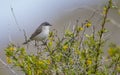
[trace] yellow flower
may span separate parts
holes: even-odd
[[[11,65],[12,61],[10,57],[6,57],[6,60],[9,65],[10,63]]]
[[[91,26],[92,24],[92,23],[88,21],[85,25],[87,28]]]
[[[48,44],[48,46],[52,46],[53,42],[51,40]]]
[[[8,48],[10,51],[14,51],[16,48],[12,46]]]
[[[68,49],[68,45],[64,45],[63,48],[63,50],[67,50]]]
[[[89,58],[87,61],[87,65],[91,65],[92,63],[92,62]]]
[[[83,30],[83,27],[77,27],[79,28],[76,30],[81,31]]]
[[[43,65],[45,63],[41,60],[38,61],[39,65]]]

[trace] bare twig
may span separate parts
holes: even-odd
[[[27,40],[27,38],[26,31],[23,29],[25,40],[26,42]]]
[[[21,31],[21,27],[20,29],[18,22],[14,13],[14,11],[12,7],[10,7],[11,9],[12,14],[14,18],[14,19],[19,31]]]
[[[99,51],[102,44],[102,39],[104,31],[103,33],[103,31],[105,27],[106,20],[108,15],[108,13],[111,7],[112,1],[113,0],[109,0],[109,2],[105,11],[104,18],[103,16],[103,21],[101,25],[101,28],[99,38],[99,43],[97,49],[96,47],[97,54],[95,62],[96,63],[95,68],[94,74],[95,73],[96,74],[98,67],[98,62],[99,58],[98,60],[100,53]]]

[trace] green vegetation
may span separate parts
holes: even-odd
[[[61,38],[58,37],[56,30],[51,31],[49,35],[49,37],[46,44],[43,46],[44,45],[37,46],[38,48],[38,50],[36,54],[28,54],[26,49],[23,47],[17,47],[17,46],[13,44],[9,44],[7,48],[5,49],[6,55],[6,57],[8,64],[12,64],[15,68],[15,66],[20,68],[25,74],[26,75],[119,75],[120,73],[120,47],[114,44],[110,44],[110,45],[107,51],[108,53],[108,55],[104,55],[104,47],[106,43],[106,38],[105,40],[103,34],[107,34],[107,29],[105,28],[105,24],[107,21],[107,17],[108,13],[113,6],[112,4],[112,0],[109,0],[108,4],[104,7],[103,12],[103,17],[102,22],[100,26],[100,29],[96,31],[90,20],[86,20],[85,22],[80,25],[78,24],[78,20],[73,30],[67,29],[66,29],[63,37]],[[84,33],[89,29],[92,29],[90,30],[94,32],[90,34],[88,34]]]

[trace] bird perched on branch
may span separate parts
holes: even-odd
[[[38,41],[42,41],[42,42],[48,37],[49,33],[49,27],[52,26],[52,25],[47,22],[43,22],[35,31],[28,40],[23,43],[23,44],[27,44],[29,42],[33,40]]]

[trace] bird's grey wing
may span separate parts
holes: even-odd
[[[42,32],[42,27],[40,25],[36,30],[31,36],[30,38],[31,40],[36,36]]]

